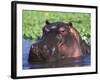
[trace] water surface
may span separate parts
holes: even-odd
[[[31,46],[34,42],[30,40],[23,39],[22,44],[22,49],[23,55],[22,53],[23,57],[22,59],[23,63],[23,69],[29,69],[40,68],[44,68],[55,67],[56,63],[52,63],[52,66],[50,66],[50,62],[48,65],[47,63],[45,64],[40,63],[42,64],[35,64],[31,65],[28,63],[28,59],[29,51]],[[85,56],[84,57],[81,62],[82,63],[78,62],[79,63],[75,62],[74,63],[72,62],[73,63],[68,62],[69,61],[71,60],[66,60],[68,61],[66,62],[65,60],[61,62],[62,64],[59,65],[61,65],[63,65],[60,67],[64,66],[62,67],[71,67],[79,65],[81,66],[90,66],[91,62],[90,59],[90,55],[89,54]],[[59,64],[57,64],[58,66]],[[80,64],[81,64],[82,65],[80,65]]]

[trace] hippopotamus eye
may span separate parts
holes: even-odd
[[[61,32],[65,32],[64,29],[63,31],[59,31]]]
[[[61,33],[65,32],[66,29],[64,27],[60,27],[58,31]]]
[[[64,30],[60,30],[61,31],[58,31],[62,33],[66,31]]]

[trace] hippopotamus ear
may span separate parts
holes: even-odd
[[[69,30],[72,30],[73,25],[72,22],[69,22],[68,25],[69,26]]]
[[[47,20],[45,21],[46,25],[49,25],[51,23]]]
[[[69,22],[68,24],[69,26],[73,26],[72,22]]]

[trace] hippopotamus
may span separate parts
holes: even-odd
[[[39,63],[47,63],[52,62],[50,63],[55,62],[61,62],[61,60],[75,59],[73,60],[76,61],[81,61],[81,59],[84,54],[83,52],[86,52],[84,46],[82,42],[82,39],[78,31],[74,28],[72,23],[70,21],[69,23],[59,22],[49,23],[51,22],[46,21],[46,23],[42,30],[43,31],[43,35],[40,40],[39,40],[35,43],[32,44],[29,52],[29,56],[28,60],[30,64]]]

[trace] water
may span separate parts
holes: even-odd
[[[48,67],[48,64],[38,64],[30,65],[28,62],[28,58],[29,52],[31,45],[35,42],[31,42],[33,41],[23,39],[22,43],[23,42],[22,46],[23,46],[22,50],[23,52],[22,56],[23,54],[22,62],[23,60],[23,69],[37,68],[41,68]],[[91,55],[86,55],[83,59],[81,63],[83,67],[84,66],[89,66],[91,63],[90,59],[91,61],[90,56]],[[67,66],[64,64],[67,62],[63,61],[64,62],[60,62],[65,65],[65,67],[68,67],[72,65],[73,63],[71,65],[67,64]],[[79,62],[78,64],[80,64]],[[55,63],[54,64],[55,66]],[[74,66],[75,66],[75,65],[74,64]],[[50,66],[49,65],[49,67],[50,67]]]

